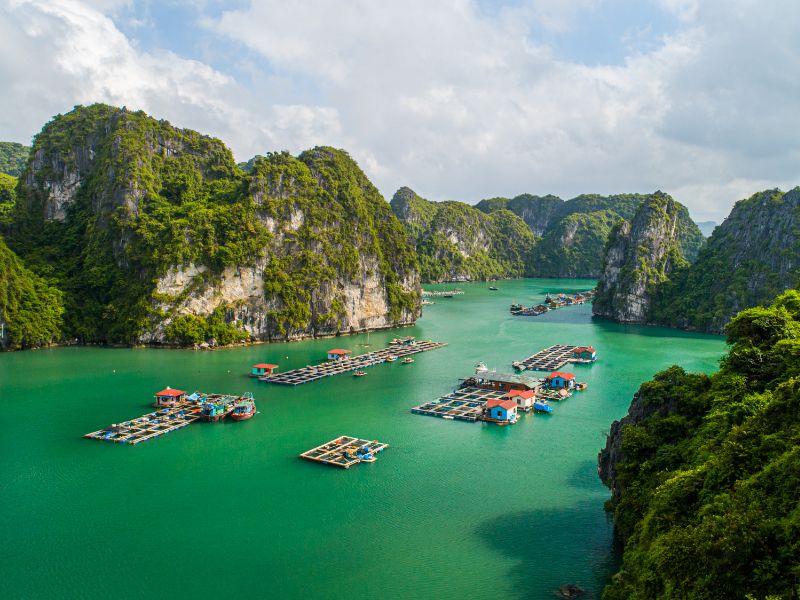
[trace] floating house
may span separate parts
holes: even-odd
[[[519,409],[525,412],[529,412],[533,407],[535,399],[535,390],[523,390],[513,389],[507,393],[504,397],[506,399],[515,401]]]
[[[575,388],[576,383],[574,374],[565,372],[554,371],[547,377],[546,377],[544,382],[545,386],[551,389],[558,389],[571,390]]]
[[[259,378],[272,376],[274,372],[278,367],[278,365],[266,363],[260,363],[252,366],[250,376]]]
[[[157,393],[156,392],[154,406],[159,407],[172,407],[182,402],[186,401],[187,392],[185,391],[174,389],[167,387],[167,388]]]
[[[486,415],[485,419],[502,424],[515,423],[518,417],[517,412],[517,404],[515,400],[491,399],[485,404]]]
[[[535,390],[539,384],[539,380],[521,374],[501,373],[494,371],[490,371],[484,367],[480,367],[476,369],[474,376],[465,380],[462,385],[509,392],[514,389],[519,390]]]
[[[332,349],[328,351],[327,356],[328,360],[340,360],[347,357],[351,352],[350,350],[338,349]]]
[[[578,360],[592,362],[596,361],[597,358],[596,351],[592,346],[576,346],[572,351],[572,355],[573,359]]]

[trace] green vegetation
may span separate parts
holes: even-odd
[[[6,226],[10,224],[13,211],[16,204],[16,196],[17,178],[0,172],[0,227]]]
[[[800,246],[797,233],[800,222],[800,189],[784,193],[779,190],[767,190],[737,203],[726,221],[716,228],[693,265],[673,274],[668,282],[661,287],[654,303],[653,320],[662,324],[714,332],[719,332],[736,312],[749,307],[766,304],[779,293],[800,283],[798,268],[800,261]]]
[[[283,152],[254,158],[250,176],[235,164],[230,151],[221,141],[153,119],[142,112],[132,112],[105,105],[91,105],[54,118],[34,140],[34,149],[43,155],[42,168],[31,172],[33,186],[22,186],[9,231],[10,244],[36,272],[56,280],[65,293],[67,333],[86,342],[132,342],[172,317],[190,290],[174,299],[155,292],[158,281],[175,268],[191,265],[208,269],[195,288],[214,284],[224,271],[268,262],[265,290],[270,293],[270,322],[278,335],[335,323],[342,309],[338,288],[345,282],[360,281],[363,267],[384,280],[392,319],[416,310],[418,300],[414,288],[416,262],[401,228],[385,201],[345,152],[321,147],[294,158]],[[63,207],[52,202],[48,189],[63,185],[64,170],[81,182]],[[173,340],[195,341],[200,328],[188,318],[178,318],[169,332]],[[210,315],[203,332],[223,340],[227,334],[214,326]],[[302,222],[297,229],[288,225],[295,218]],[[360,264],[373,255],[377,264]],[[52,170],[53,164],[62,163],[66,169]]]
[[[18,177],[22,174],[26,166],[31,148],[15,142],[0,142],[0,173]]]
[[[429,282],[463,280],[482,280],[530,275],[532,251],[537,240],[524,222],[510,211],[502,209],[490,214],[486,214],[472,206],[456,201],[434,202],[423,199],[407,188],[401,188],[395,195],[390,205],[403,223],[409,236],[415,243],[422,281]]]
[[[595,277],[599,273],[602,262],[602,257],[613,226],[621,217],[610,209],[585,213],[573,213],[556,222],[547,232],[536,247],[533,260],[535,275],[543,277]]]
[[[191,314],[182,315],[172,320],[166,328],[166,339],[171,342],[183,345],[199,344],[207,340],[215,340],[218,345],[226,345],[249,340],[250,336],[247,332],[240,329],[237,323],[233,323],[225,318],[225,312],[231,308],[219,305],[210,315],[203,317]]]
[[[595,194],[585,194],[566,201],[552,195],[538,196],[523,194],[512,199],[496,198],[483,200],[475,206],[488,214],[504,209],[509,210],[523,219],[533,232],[541,238],[533,256],[530,275],[541,277],[599,277],[602,269],[603,256],[613,225],[621,219],[631,220],[642,203],[661,194],[622,194],[607,196]],[[690,262],[696,258],[703,239],[684,208],[679,221],[681,251]]]
[[[608,482],[615,492],[609,503],[624,550],[623,562],[604,593],[605,600],[669,598],[796,598],[800,592],[800,410],[800,292],[792,290],[777,298],[773,306],[748,309],[738,314],[726,327],[730,349],[715,376],[689,374],[674,366],[642,385],[621,428],[621,440],[614,460],[608,448],[601,454],[601,469],[608,473],[609,461],[615,462]]]
[[[20,259],[8,248],[0,237],[0,316],[0,322],[4,327],[4,335],[0,337],[0,347],[15,349],[34,347],[48,344],[60,340],[63,308],[61,293],[50,284],[27,269]]]

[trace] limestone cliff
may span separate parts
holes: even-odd
[[[405,187],[398,190],[391,202],[392,209],[403,224],[416,249],[422,279],[426,282],[483,280],[497,278],[519,277],[530,274],[530,258],[537,239],[522,219],[507,210],[500,210],[487,214],[470,205],[454,201],[432,202],[420,197],[409,188]]]
[[[800,187],[785,193],[778,190],[766,190],[736,203],[730,214],[721,225],[717,226],[693,265],[672,275],[669,282],[661,286],[654,304],[652,321],[662,324],[711,332],[721,332],[733,315],[746,308],[768,304],[776,295],[799,285],[800,250]]]
[[[593,314],[623,322],[645,323],[649,321],[652,301],[658,285],[664,282],[673,270],[687,264],[681,250],[681,239],[687,235],[691,238],[702,237],[696,225],[689,217],[687,209],[668,195],[657,192],[642,203],[631,221],[621,221],[612,231],[606,250],[601,277],[598,283],[598,292],[593,305]]]
[[[54,274],[66,294],[66,326],[68,333],[88,342],[190,343],[213,337],[219,341],[291,339],[411,324],[419,316],[419,281],[414,254],[388,204],[345,151],[322,147],[294,156],[277,152],[253,159],[249,174],[237,167],[229,150],[218,140],[153,119],[143,113],[94,104],[54,118],[36,138],[9,233],[10,243],[34,269]]]

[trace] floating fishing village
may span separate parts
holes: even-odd
[[[586,291],[573,294],[562,293],[558,293],[554,295],[547,294],[543,303],[534,306],[528,307],[518,303],[513,303],[510,307],[511,314],[515,316],[538,316],[554,310],[570,306],[581,305],[592,300],[596,294],[596,289]]]
[[[479,362],[471,376],[460,379],[454,391],[410,409],[413,414],[471,422],[484,422],[503,426],[516,423],[521,415],[526,413],[553,414],[552,402],[559,402],[571,397],[574,392],[586,390],[588,384],[577,381],[575,374],[559,370],[568,364],[591,364],[597,360],[596,350],[591,346],[555,344],[511,364],[515,373],[498,372]],[[168,387],[155,394],[155,410],[139,417],[86,434],[86,438],[134,445],[186,427],[192,423],[220,421],[228,417],[237,421],[247,420],[256,414],[255,400],[250,392],[239,395],[193,393]],[[262,382],[292,387],[347,373],[363,378],[369,366],[400,361],[402,365],[414,363],[413,355],[446,347],[446,343],[407,336],[393,339],[388,347],[354,356],[351,350],[334,348],[327,351],[326,361],[281,372],[277,363],[255,363],[247,375]],[[376,455],[388,447],[387,443],[351,436],[341,436],[302,453],[298,457],[314,462],[346,468],[362,462],[371,463],[377,460]],[[544,304],[528,309],[519,305],[512,305],[512,315],[525,315],[544,306],[543,312],[590,301],[595,291],[547,296]],[[451,297],[465,293],[457,289],[440,291],[423,291],[424,297]],[[525,371],[548,371],[546,376],[529,376]]]

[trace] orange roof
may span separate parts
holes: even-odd
[[[552,379],[558,377],[560,377],[566,380],[571,380],[575,379],[575,375],[571,373],[565,372],[561,372],[555,371],[550,374],[547,379]]]
[[[167,388],[155,394],[158,397],[175,397],[186,394],[188,392],[169,388]]]
[[[511,400],[494,399],[490,399],[485,406],[488,408],[493,408],[499,406],[507,410],[514,408],[517,406],[515,401]]]
[[[351,352],[350,350],[338,349],[332,349],[328,351],[328,354],[343,355],[350,354]]]
[[[527,399],[532,398],[536,395],[534,390],[519,390],[515,389],[508,392],[505,397],[509,398],[513,398],[518,396]]]
[[[595,352],[595,349],[591,346],[582,346],[578,347],[574,347],[573,352],[582,352],[584,351]]]
[[[278,365],[274,364],[264,363],[261,363],[253,365],[253,368],[268,369],[273,369],[278,367]]]

